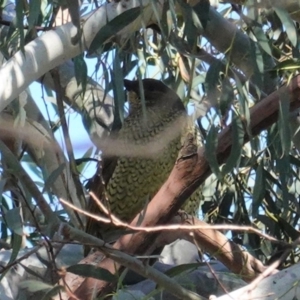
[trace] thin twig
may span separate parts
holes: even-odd
[[[0,266],[0,274],[5,272],[15,265],[19,263],[23,260],[28,258],[29,257],[33,254],[37,252],[40,248],[44,246],[45,245],[38,245],[33,248],[28,252],[22,256],[17,259],[16,259],[12,262],[11,263],[6,265],[7,266]]]
[[[134,231],[143,232],[154,232],[168,230],[192,230],[201,229],[224,230],[242,231],[244,232],[255,233],[260,236],[270,241],[282,244],[283,243],[273,237],[258,230],[250,226],[232,225],[179,225],[168,225],[156,226],[142,227],[129,225],[128,223],[123,222],[113,214],[109,213],[108,209],[103,205],[99,199],[91,192],[90,194],[92,197],[103,211],[104,214],[108,214],[110,218],[108,218],[93,214],[79,208],[61,198],[59,200],[65,205],[99,222],[108,224],[112,224],[118,227],[123,227]]]

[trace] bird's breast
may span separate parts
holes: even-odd
[[[171,122],[177,119],[175,114],[173,118],[169,116],[165,118],[155,112],[148,112],[146,117],[141,115],[131,116],[124,123],[119,136],[128,143],[136,145],[136,149],[131,156],[119,157],[114,173],[107,186],[107,191],[111,209],[123,220],[129,221],[140,211],[145,207],[146,201],[151,199],[168,177],[176,161],[181,145],[181,129],[177,128],[175,132],[173,131],[175,127]],[[142,154],[145,149],[145,144],[147,149],[151,148],[153,154],[151,157]]]

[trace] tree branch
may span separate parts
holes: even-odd
[[[188,159],[180,160],[174,167],[168,179],[148,205],[147,212],[140,226],[152,226],[158,224],[165,224],[172,218],[188,198],[205,180],[211,173],[210,167],[205,157],[205,148],[198,149],[198,153]],[[257,135],[262,131],[266,129],[274,123],[277,119],[280,101],[290,101],[290,110],[294,110],[300,107],[300,75],[292,79],[289,85],[282,86],[279,90],[271,94],[256,105],[250,110],[251,116],[250,131],[253,135]],[[156,233],[150,234],[143,232],[123,236],[114,244],[114,248],[132,254],[142,254],[149,248],[154,241],[157,235]],[[217,151],[217,157],[220,164],[224,163],[230,152],[232,144],[232,127],[230,125],[220,133]],[[100,281],[90,278],[85,280],[75,293],[79,298],[88,299],[88,294],[92,287],[103,296],[103,291],[107,292],[107,282]],[[112,259],[106,258],[98,265],[111,269],[115,264]],[[131,225],[135,226],[139,220],[138,216],[132,221]],[[244,142],[249,141],[250,137],[245,133]],[[119,267],[113,272],[117,272]]]
[[[116,269],[120,268],[121,265],[125,266],[133,270],[139,274],[153,280],[163,287],[172,294],[178,296],[182,299],[199,300],[204,300],[206,299],[200,296],[195,293],[184,288],[173,279],[169,277],[157,270],[149,266],[144,265],[141,261],[121,251],[114,249],[108,244],[101,240],[74,228],[73,228],[67,224],[62,224],[61,231],[64,236],[68,236],[73,240],[80,240],[85,237],[87,241],[92,242],[100,247],[107,257],[110,257],[113,264],[104,265],[104,268],[108,270],[114,274]],[[78,296],[79,299],[92,299],[96,291],[93,286],[87,291],[86,291],[84,296],[82,295]],[[107,288],[110,289],[111,283],[105,282],[108,284]],[[87,258],[81,263],[85,263],[89,260]],[[102,259],[103,255],[101,252],[100,256]],[[99,251],[97,260],[99,260]],[[94,252],[91,256],[95,256]],[[89,280],[93,278],[89,278],[85,280]],[[77,280],[75,275],[74,279]]]
[[[19,51],[6,63],[0,69],[0,78],[3,79],[0,86],[0,112],[27,87],[31,83],[39,78],[50,70],[88,49],[98,31],[106,25],[110,21],[125,11],[135,7],[143,6],[143,12],[140,17],[124,28],[120,33],[116,32],[116,35],[119,34],[125,35],[138,30],[145,24],[151,23],[153,16],[153,12],[148,0],[139,1],[134,0],[130,1],[112,1],[105,4],[98,9],[83,17],[82,40],[74,45],[71,42],[71,38],[77,33],[77,29],[71,22],[57,27],[53,30],[48,31],[25,46],[24,51]]]

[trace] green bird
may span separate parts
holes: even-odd
[[[123,221],[131,222],[135,216],[145,208],[147,204],[157,192],[168,177],[175,163],[187,132],[196,132],[195,125],[188,126],[186,110],[181,100],[176,93],[160,81],[152,79],[142,79],[143,97],[140,88],[139,81],[124,80],[124,86],[128,92],[129,114],[125,119],[122,127],[114,138],[123,145],[125,150],[127,145],[134,149],[131,153],[126,152],[122,157],[107,157],[108,152],[103,159],[103,166],[102,173],[104,181],[105,194],[108,201],[109,211]],[[106,234],[114,225],[101,223],[88,218],[86,232],[104,238]],[[200,194],[197,190],[185,204],[183,208],[188,214],[196,215],[199,207]],[[94,178],[91,188],[97,195],[102,194],[99,176]],[[101,213],[95,202],[91,198],[88,210],[94,213]]]

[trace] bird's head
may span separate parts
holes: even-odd
[[[142,82],[142,87],[140,87],[138,80],[132,81],[128,80],[124,80],[124,85],[126,89],[129,93],[134,92],[137,96],[135,100],[133,96],[129,101],[131,105],[132,104],[137,104],[135,101],[139,102],[142,97],[141,94],[142,93],[141,88],[143,89],[146,107],[150,107],[155,106],[160,107],[173,108],[177,105],[180,110],[184,108],[182,102],[176,93],[159,80],[151,79],[143,79]]]

